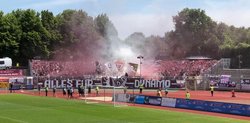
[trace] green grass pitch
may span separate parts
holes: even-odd
[[[223,118],[204,115],[192,114],[188,113],[154,109],[134,107],[120,107],[116,108],[109,104],[86,104],[82,101],[78,100],[70,100],[48,97],[42,97],[25,95],[17,94],[2,94],[0,97],[0,123],[247,123],[248,121],[230,119],[228,118]]]

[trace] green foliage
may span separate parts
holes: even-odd
[[[49,10],[43,10],[45,11],[41,11],[41,20],[43,27],[48,31],[44,31],[43,35],[44,35],[43,41],[45,42],[47,46],[49,51],[52,52],[54,51],[56,46],[59,42],[61,39],[62,41],[62,36],[60,32],[59,31],[59,22],[58,18],[55,17],[52,12],[47,11]]]
[[[250,41],[250,30],[243,27],[237,28],[233,26],[229,26],[223,23],[217,23],[213,21],[210,17],[206,15],[204,10],[197,9],[193,9],[185,8],[175,16],[173,18],[175,26],[175,30],[168,32],[165,38],[168,44],[168,53],[174,58],[182,58],[188,56],[206,56],[219,59],[219,58],[224,57],[236,59],[238,55],[242,55],[243,64],[247,67],[250,67],[244,59],[245,60],[250,58],[245,54],[244,49],[249,49]]]
[[[95,23],[95,27],[98,32],[104,37],[108,38],[112,36],[118,36],[118,33],[112,22],[111,22],[106,14],[103,14],[99,15],[94,19]]]
[[[171,38],[175,41],[176,45],[174,46],[177,46],[183,49],[186,56],[195,55],[211,55],[206,52],[210,49],[209,45],[216,44],[216,36],[213,36],[213,31],[216,25],[209,16],[206,15],[204,10],[196,9],[190,9],[186,8],[184,9],[178,13],[178,15],[173,17],[174,22],[175,26],[175,31],[171,32],[173,33]],[[173,47],[173,50],[177,48]]]
[[[223,49],[221,50],[226,49],[234,49],[236,45],[234,44],[237,43],[233,41],[229,35],[225,34],[224,35],[224,41],[222,45],[220,45],[220,49]]]
[[[47,58],[48,57],[50,52],[49,51],[46,44],[45,39],[48,39],[48,34],[47,30],[43,27],[41,20],[39,16],[39,13],[37,13],[33,10],[28,9],[26,10],[18,10],[13,12],[14,16],[16,14],[20,25],[21,25],[22,34],[19,43],[19,52],[20,62],[24,64],[27,64],[27,59],[33,59],[33,58],[38,56],[43,58]]]
[[[64,10],[61,14],[57,15],[57,17],[59,21],[59,31],[62,36],[62,41],[61,39],[58,45],[57,44],[58,47],[56,51],[57,57],[60,56],[60,58],[65,59],[71,58],[74,59],[79,59],[83,58],[96,56],[100,55],[101,50],[105,44],[103,41],[103,38],[96,28],[95,25],[94,19],[85,12],[81,10],[75,11],[77,10]],[[95,50],[95,52],[92,51]]]
[[[17,18],[11,14],[6,14],[8,15],[3,16],[3,13],[0,12],[0,56],[3,57],[10,57],[14,58],[18,57],[19,49],[19,41],[21,37],[21,33],[20,26],[18,24]]]

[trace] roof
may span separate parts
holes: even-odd
[[[184,59],[191,60],[209,60],[213,59],[208,57],[202,56],[189,56],[191,57],[187,57]]]

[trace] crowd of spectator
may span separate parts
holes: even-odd
[[[159,64],[159,70],[162,76],[167,77],[172,77],[193,76],[197,76],[204,72],[210,68],[217,63],[217,60],[167,60],[165,61],[160,61]]]
[[[157,75],[165,77],[169,77],[190,76],[194,76],[198,75],[213,66],[217,61],[215,60],[167,60],[154,62],[149,62],[145,61],[142,65],[142,70],[141,72],[142,76],[157,76]],[[34,76],[81,76],[85,75],[96,74],[97,72],[97,67],[95,62],[73,61],[54,61],[36,60],[32,60],[31,64],[32,66],[32,71]],[[137,72],[139,76],[139,68]]]
[[[81,61],[55,61],[37,60],[32,60],[31,64],[32,68],[32,72],[34,76],[48,76],[46,77],[53,76],[82,76],[86,74],[93,74],[95,70],[95,68],[94,63],[89,63]]]

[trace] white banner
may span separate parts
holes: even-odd
[[[175,107],[176,103],[176,99],[172,98],[162,98],[162,101],[161,106],[171,107]]]
[[[129,94],[115,94],[115,101],[122,102],[129,102],[130,96]]]
[[[244,90],[250,90],[250,84],[241,84],[241,89]]]

